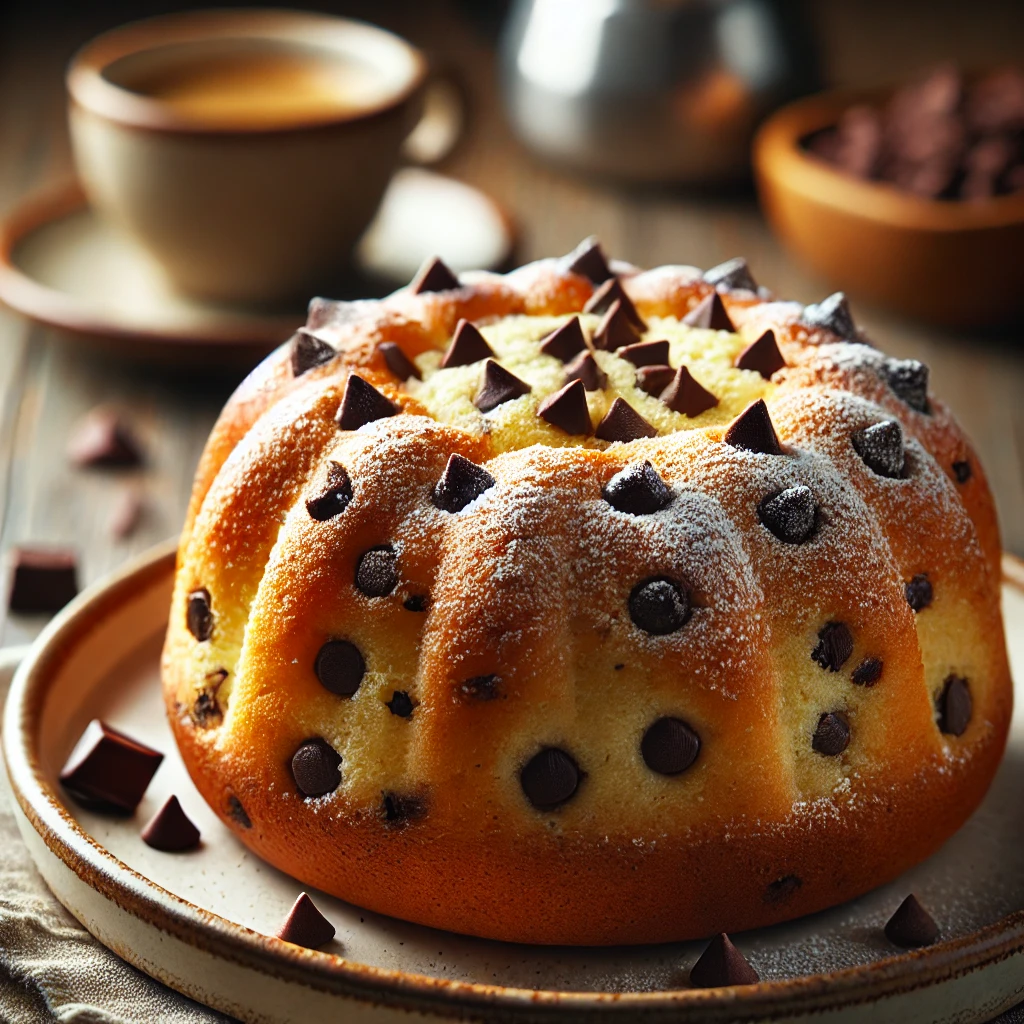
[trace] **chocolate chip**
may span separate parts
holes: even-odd
[[[774,455],[783,455],[781,445],[773,425],[766,405],[763,399],[758,399],[749,405],[732,423],[727,430],[723,439],[725,443],[733,447],[753,452]]]
[[[592,353],[586,351],[581,353],[570,362],[566,368],[565,379],[567,383],[577,379],[582,381],[586,391],[595,391],[603,389],[607,382],[607,377],[598,364]]]
[[[421,379],[421,374],[415,364],[404,352],[399,345],[393,342],[382,342],[377,346],[388,368],[399,380],[404,382],[411,378]]]
[[[675,376],[675,371],[668,365],[653,365],[639,367],[636,373],[636,385],[647,394],[657,397],[671,384]]]
[[[883,371],[883,375],[893,392],[909,407],[921,413],[928,413],[930,409],[927,394],[929,371],[925,364],[913,359],[903,360],[887,359]]]
[[[488,412],[505,403],[530,392],[530,385],[520,379],[491,358],[485,362],[480,388],[473,401],[475,406],[482,412]]]
[[[438,292],[456,289],[460,287],[460,282],[456,276],[439,257],[433,257],[422,265],[409,287],[412,294],[422,294],[428,292]]]
[[[595,431],[596,438],[611,442],[627,442],[640,438],[657,436],[657,430],[621,398],[617,397]]]
[[[736,361],[735,366],[740,369],[758,372],[764,379],[770,380],[773,374],[787,365],[778,347],[774,332],[769,328],[755,341],[743,349]]]
[[[634,304],[625,291],[618,279],[613,277],[600,286],[593,294],[584,307],[584,312],[595,314],[603,314],[608,312],[615,302],[620,302],[627,316],[638,332],[646,331],[646,324],[640,316]]]
[[[959,737],[965,732],[972,718],[973,702],[968,681],[951,673],[945,680],[937,701],[939,728],[942,733]]]
[[[295,901],[277,934],[278,939],[306,948],[318,949],[330,942],[336,935],[334,926],[325,918],[304,891]]]
[[[393,416],[400,411],[399,407],[361,377],[353,373],[348,378],[340,407],[336,419],[339,428],[343,430],[355,430],[368,423]]]
[[[537,408],[537,415],[545,421],[571,435],[590,435],[593,430],[587,403],[585,386],[582,380],[576,379],[569,382],[558,391],[544,398]]]
[[[561,749],[549,747],[541,750],[522,768],[520,775],[521,787],[530,803],[539,810],[553,809],[569,800],[576,793],[580,779],[580,770],[572,757]]]
[[[226,802],[224,812],[229,818],[241,827],[247,829],[252,828],[252,822],[247,812],[238,797],[233,794],[228,794]]]
[[[202,642],[209,640],[212,634],[213,624],[213,618],[210,592],[205,588],[197,588],[188,594],[186,600],[186,624],[189,631],[197,641]]]
[[[805,307],[802,316],[803,322],[809,326],[827,329],[840,338],[849,341],[856,341],[860,338],[845,295],[841,290],[830,295],[817,304],[812,304]]]
[[[911,609],[916,613],[926,608],[933,602],[933,588],[927,574],[917,574],[905,584],[905,593],[907,602]]]
[[[314,670],[318,679],[325,689],[339,696],[350,697],[356,693],[365,673],[365,661],[359,649],[351,642],[344,640],[330,640],[323,644],[316,657],[314,664]]]
[[[76,559],[74,553],[69,550],[20,547],[11,551],[12,574],[8,605],[11,612],[35,614],[53,612],[60,609],[78,594]]]
[[[491,701],[500,695],[501,678],[495,674],[472,677],[459,685],[459,690],[462,696],[470,699],[482,701]]]
[[[200,840],[200,832],[193,822],[185,814],[176,796],[172,794],[141,832],[141,838],[150,847],[165,852],[182,852],[196,848]]]
[[[736,948],[724,932],[713,938],[691,970],[690,975],[690,985],[699,988],[712,988],[756,984],[760,979],[759,975]]]
[[[844,718],[836,713],[825,713],[820,716],[813,738],[812,743],[814,751],[826,756],[837,756],[847,748],[850,740],[850,727]]]
[[[652,577],[639,582],[630,593],[629,610],[631,619],[637,627],[652,635],[667,635],[679,629],[686,623],[690,611],[688,594],[685,588],[675,581],[667,577]]]
[[[129,815],[135,811],[163,759],[162,754],[116,730],[97,719],[89,723],[60,773],[60,780],[65,789],[82,805],[96,810]]]
[[[327,363],[337,355],[337,351],[327,342],[305,328],[301,328],[291,337],[290,348],[290,361],[293,377],[299,377],[317,366]]]
[[[683,323],[690,326],[711,330],[726,331],[735,334],[735,327],[728,315],[720,295],[716,290],[703,300],[683,318]]]
[[[311,798],[320,797],[336,790],[341,780],[340,764],[342,759],[330,744],[321,738],[317,737],[303,742],[296,751],[291,760],[291,772],[296,785],[302,795]]]
[[[971,463],[967,459],[953,462],[952,468],[956,481],[960,484],[966,483],[971,477],[973,472]]]
[[[416,796],[391,792],[387,792],[383,794],[381,809],[384,820],[387,825],[394,827],[401,827],[424,816],[426,810],[426,806],[423,800]]]
[[[355,579],[355,585],[365,595],[371,597],[382,597],[391,593],[398,584],[397,555],[392,547],[386,545],[372,548],[362,553],[357,564]]]
[[[385,703],[392,715],[403,718],[410,718],[416,706],[406,691],[394,691],[390,700]]]
[[[495,354],[477,327],[466,319],[459,319],[452,341],[439,364],[442,369],[469,365],[494,356]]]
[[[893,944],[902,948],[917,948],[933,944],[940,937],[940,931],[935,921],[919,902],[915,895],[911,894],[904,900],[885,926],[885,935]]]
[[[854,448],[868,467],[879,475],[890,478],[900,478],[903,474],[905,463],[905,455],[902,428],[894,419],[877,423],[853,433],[850,438]]]
[[[751,274],[746,260],[740,256],[728,260],[706,271],[703,276],[704,281],[726,291],[740,289],[756,292],[758,287]]]
[[[645,732],[640,744],[641,754],[646,765],[654,772],[664,775],[677,775],[691,767],[698,757],[701,745],[699,735],[685,722],[675,717],[664,717],[655,721]]]
[[[629,465],[614,475],[602,488],[602,497],[618,511],[633,515],[645,515],[654,513],[665,507],[671,500],[671,492],[648,459]]]
[[[669,342],[665,340],[650,341],[628,344],[616,352],[617,356],[630,362],[637,367],[668,364],[669,356]]]
[[[107,408],[97,408],[88,413],[75,427],[67,448],[69,460],[79,467],[127,468],[140,465],[142,461],[141,449],[129,426],[119,414]]]
[[[818,505],[811,490],[803,485],[797,485],[765,498],[758,506],[757,511],[760,522],[773,534],[785,543],[798,544],[805,542],[815,531],[818,515]]]
[[[601,284],[613,276],[599,242],[595,236],[591,236],[583,240],[566,258],[568,265],[568,270],[574,273],[587,278],[594,284]]]
[[[440,509],[454,514],[459,512],[481,495],[495,485],[496,481],[484,468],[473,463],[461,455],[453,453],[449,458],[445,469],[434,489],[432,497],[433,504]]]
[[[214,728],[220,725],[223,719],[223,712],[218,699],[218,692],[229,674],[225,668],[219,668],[207,674],[204,678],[204,685],[196,697],[190,713],[193,722],[200,728]]]
[[[594,332],[593,341],[595,348],[607,351],[614,351],[632,344],[636,342],[640,336],[640,332],[631,320],[620,301],[615,301],[602,318]]]
[[[818,633],[818,642],[811,654],[812,659],[823,668],[837,673],[853,652],[854,643],[851,631],[844,623],[832,621],[825,624]]]
[[[855,685],[870,687],[876,684],[883,671],[883,661],[876,657],[868,657],[863,660],[852,673],[851,680]]]
[[[586,342],[579,316],[574,316],[542,340],[539,350],[545,355],[556,358],[563,362],[567,362],[580,353],[586,350]]]
[[[314,521],[324,522],[343,512],[352,498],[353,491],[349,475],[343,466],[336,462],[329,461],[321,481],[315,492],[305,500],[307,512]]]
[[[405,598],[403,602],[403,607],[410,612],[420,613],[426,611],[429,599],[426,595],[414,594]]]
[[[718,404],[718,399],[694,379],[686,366],[679,366],[672,380],[660,394],[660,400],[673,411],[691,418],[698,416]]]
[[[795,875],[787,875],[769,884],[766,889],[762,899],[765,903],[774,905],[785,902],[802,887],[802,879]]]

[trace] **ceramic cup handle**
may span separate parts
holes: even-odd
[[[420,166],[431,166],[439,163],[451,154],[465,134],[468,110],[467,89],[455,67],[443,66],[433,68],[424,90],[423,113],[403,144],[402,157],[407,163]]]

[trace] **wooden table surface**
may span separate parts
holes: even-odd
[[[200,449],[232,383],[194,373],[176,380],[164,372],[102,360],[79,344],[0,310],[0,551],[20,543],[72,545],[79,553],[83,586],[179,528]],[[446,4],[370,5],[336,5],[377,17],[460,68],[472,92],[473,116],[469,135],[443,169],[489,191],[512,212],[521,227],[520,260],[562,252],[590,233],[598,234],[611,254],[644,265],[674,262],[709,266],[738,254],[746,254],[759,281],[784,296],[809,301],[822,297],[826,286],[788,260],[764,225],[753,198],[695,196],[669,190],[635,192],[574,178],[543,166],[516,143],[501,115],[490,40]],[[902,320],[854,301],[854,312],[879,346],[896,355],[922,359],[931,366],[933,390],[951,405],[978,448],[997,498],[1006,548],[1024,555],[1024,347],[1017,331],[989,337],[970,332],[951,334]],[[848,85],[904,76],[952,55],[966,65],[1013,59],[1024,64],[1024,5],[980,1],[967,5],[838,0],[817,5],[828,78]],[[118,19],[105,7],[103,17],[34,19],[28,4],[0,32],[0,208],[7,210],[27,191],[70,172],[63,112],[62,68],[72,50],[97,30],[138,10],[127,6]],[[87,410],[102,401],[125,411],[146,446],[146,464],[142,470],[119,473],[74,469],[64,453],[71,426]],[[114,539],[109,526],[112,510],[130,487],[143,491],[146,510],[137,530],[127,539]],[[0,644],[22,643],[42,627],[40,619],[9,615],[0,634]]]

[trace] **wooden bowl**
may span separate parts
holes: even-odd
[[[802,148],[801,139],[836,123],[841,113],[854,103],[885,101],[886,92],[832,91],[808,97],[780,109],[760,128],[753,145],[754,172],[764,214],[783,243],[805,264],[839,288],[920,319],[947,326],[992,326],[1024,319],[1024,192],[980,201],[932,200],[909,194],[885,183],[860,180],[829,165]]]

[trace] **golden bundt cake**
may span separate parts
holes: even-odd
[[[1003,752],[1013,702],[999,610],[999,535],[983,470],[948,410],[928,392],[926,366],[885,356],[857,329],[841,294],[811,306],[772,301],[739,259],[704,273],[681,265],[646,271],[612,261],[590,240],[567,257],[536,262],[507,275],[452,272],[435,260],[408,287],[380,301],[312,303],[307,326],[255,370],[228,403],[204,451],[182,540],[163,666],[167,708],[185,762],[204,797],[249,848],[297,879],[365,908],[448,930],[520,942],[594,944],[674,941],[769,924],[837,904],[891,879],[938,848],[979,804]]]

